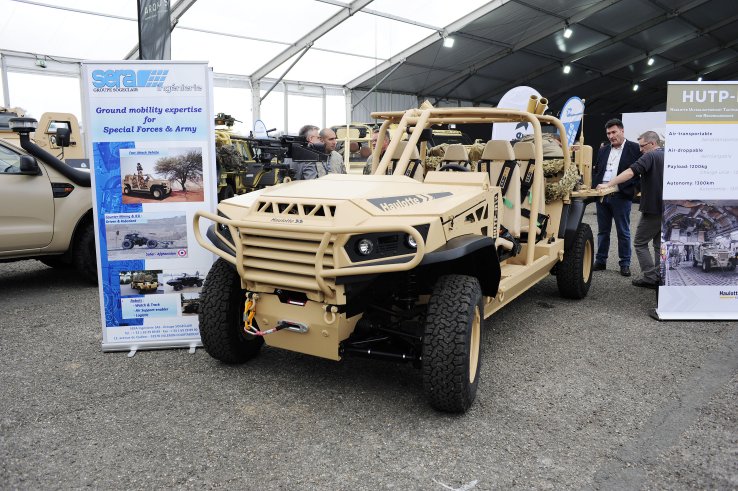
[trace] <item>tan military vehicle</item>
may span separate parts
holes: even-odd
[[[172,190],[171,183],[167,180],[155,178],[149,174],[143,174],[139,175],[129,174],[124,176],[122,187],[123,194],[128,195],[149,195],[155,199],[162,200],[166,198],[171,194]]]
[[[547,276],[554,273],[562,297],[583,299],[590,288],[594,242],[590,227],[582,222],[586,196],[601,192],[572,190],[580,177],[569,156],[564,128],[557,118],[521,111],[486,108],[432,108],[372,114],[383,121],[375,154],[373,175],[329,175],[316,180],[291,182],[220,202],[217,214],[201,211],[194,216],[197,242],[220,257],[207,276],[201,295],[200,328],[202,341],[209,354],[226,363],[242,363],[255,356],[265,341],[268,345],[335,360],[351,355],[411,362],[422,369],[423,388],[433,408],[453,412],[467,411],[476,396],[482,359],[483,321]],[[489,141],[473,172],[464,160],[463,145],[450,145],[444,163],[435,171],[424,172],[422,160],[431,125],[447,123],[491,123],[524,121],[533,125],[535,140],[512,147],[508,141]],[[553,125],[562,136],[563,152],[555,165],[543,158],[541,125]],[[391,124],[397,124],[391,142],[380,162],[379,150]],[[199,228],[203,218],[213,222],[204,239]],[[393,137],[407,131],[408,141]]]
[[[717,242],[706,242],[699,245],[695,250],[693,262],[694,267],[701,266],[703,272],[708,272],[714,269],[726,269],[733,272],[736,269],[737,259],[728,247],[721,247]]]
[[[76,116],[70,113],[47,112],[42,114],[34,131],[31,135],[31,139],[38,147],[47,152],[75,167],[88,168],[80,127]],[[0,138],[16,146],[21,146],[19,134],[11,130],[8,123],[11,118],[25,117],[24,111],[19,108],[8,108],[0,107]]]
[[[5,126],[5,131],[0,132],[0,201],[0,262],[35,258],[53,267],[65,268],[74,266],[83,277],[93,282],[97,281],[97,271],[90,185],[90,170],[82,161],[79,168],[69,165],[71,155],[81,156],[81,137],[75,116],[49,112],[41,118],[43,130],[36,130],[38,124],[34,118],[14,117],[3,118],[10,114],[0,111],[0,126]],[[56,121],[55,131],[51,133],[50,121]],[[9,143],[15,139],[21,148]]]
[[[156,291],[159,285],[158,280],[158,275],[147,271],[139,271],[133,273],[130,284],[132,289],[138,290],[141,293]]]

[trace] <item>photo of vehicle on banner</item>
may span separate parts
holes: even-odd
[[[123,62],[86,62],[82,64],[84,82],[83,101],[88,137],[88,154],[94,156],[92,164],[93,208],[95,225],[104,352],[179,347],[194,348],[201,345],[198,324],[199,297],[205,276],[213,261],[213,255],[194,244],[193,213],[203,208],[215,209],[218,178],[212,172],[215,167],[211,72],[205,62],[128,61]]]

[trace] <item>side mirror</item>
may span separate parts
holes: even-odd
[[[36,162],[35,158],[29,155],[20,155],[20,174],[27,175],[41,175],[41,172],[37,162]]]
[[[60,147],[69,147],[71,138],[71,132],[69,128],[64,127],[60,127],[56,129],[56,145]]]

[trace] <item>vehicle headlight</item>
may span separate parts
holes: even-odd
[[[406,237],[405,241],[407,246],[413,249],[417,249],[417,242],[414,236],[408,234]]]
[[[365,238],[358,241],[356,245],[356,249],[358,253],[364,256],[370,255],[375,249],[373,241]]]

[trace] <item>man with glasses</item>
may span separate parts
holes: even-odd
[[[634,280],[631,284],[640,287],[656,289],[660,283],[659,270],[661,239],[661,223],[663,202],[662,195],[664,156],[664,151],[661,147],[658,134],[652,131],[647,131],[639,137],[639,143],[643,156],[627,169],[606,183],[597,185],[597,189],[621,184],[627,182],[635,176],[641,176],[641,196],[640,205],[641,217],[635,233],[634,244],[636,255],[642,271],[642,277]],[[647,245],[653,241],[653,258]]]
[[[598,245],[593,270],[605,270],[609,251],[611,230],[614,220],[618,239],[618,249],[620,274],[624,276],[630,276],[631,249],[630,230],[630,219],[631,205],[637,182],[637,178],[620,182],[617,191],[604,197],[601,202],[596,202],[598,227]],[[609,143],[599,149],[592,183],[593,187],[599,187],[603,182],[607,182],[630,167],[641,155],[638,144],[625,140],[623,123],[618,119],[611,119],[606,124],[606,133]]]

